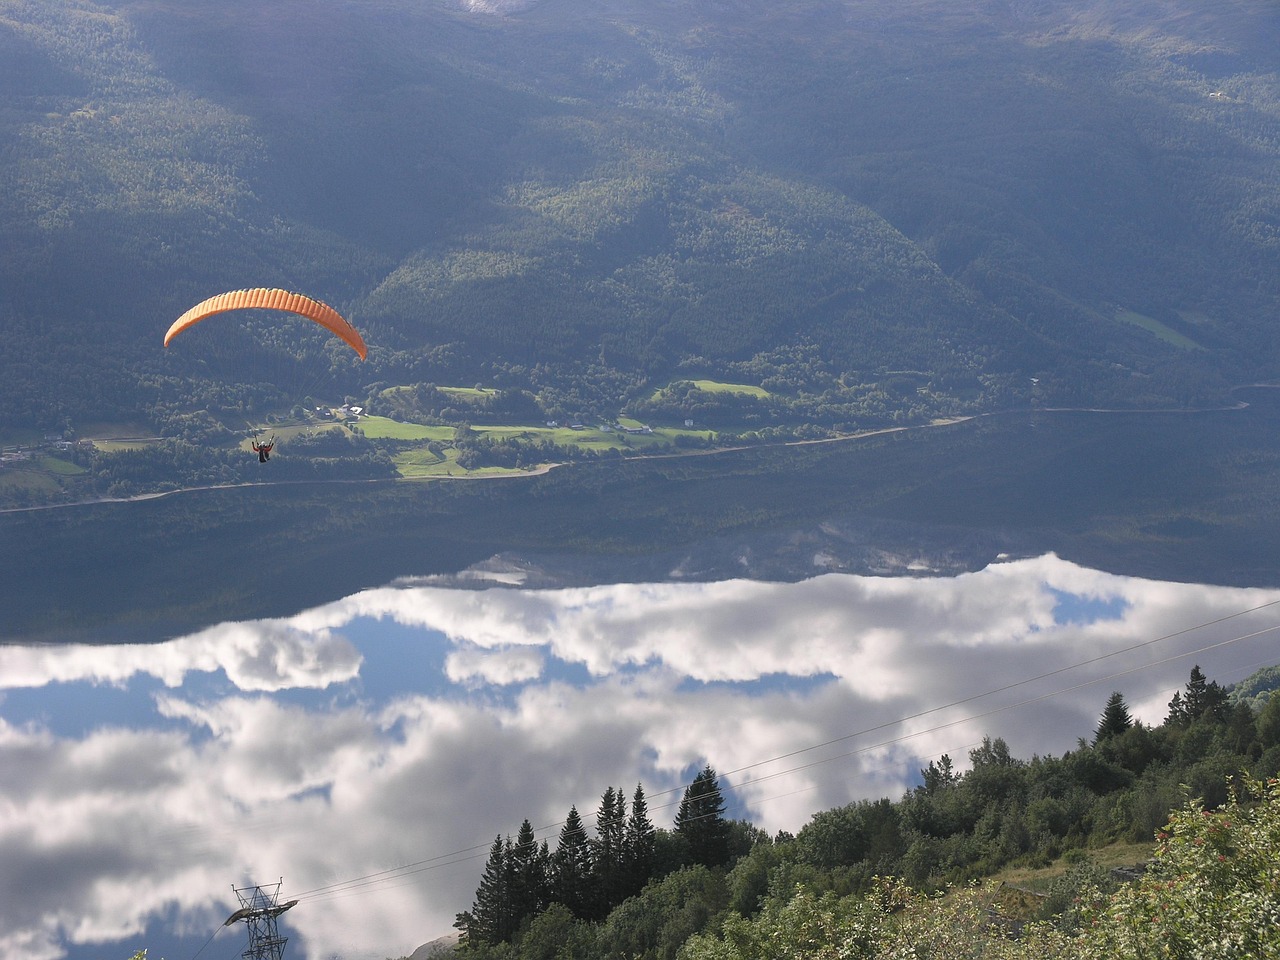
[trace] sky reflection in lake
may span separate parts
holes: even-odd
[[[1280,659],[1276,632],[1235,640],[1280,624],[1280,606],[1231,616],[1280,598],[1280,592],[1152,582],[1092,572],[1048,555],[943,580],[828,575],[799,583],[630,584],[542,591],[503,587],[467,590],[408,584],[367,591],[284,620],[223,624],[160,645],[0,647],[0,958],[124,957],[139,946],[172,960],[193,956],[234,907],[231,883],[285,881],[284,896],[302,900],[288,916],[289,957],[394,957],[450,930],[455,913],[468,907],[490,842],[528,818],[552,844],[571,803],[589,820],[605,787],[644,784],[655,824],[669,827],[682,785],[706,761],[724,774],[734,813],[771,831],[799,829],[813,812],[863,797],[900,796],[927,761],[946,752],[961,763],[983,735],[1004,736],[1016,755],[1063,752],[1091,733],[1110,691],[1122,690],[1135,716],[1157,724],[1195,662],[1224,684]],[[202,960],[239,956],[242,928],[217,934]]]

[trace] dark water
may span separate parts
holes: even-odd
[[[726,772],[732,812],[768,829],[799,829],[812,812],[866,797],[899,796],[929,759],[962,756],[985,735],[1006,737],[1016,755],[1061,753],[1090,732],[1110,690],[1120,689],[1143,722],[1157,722],[1193,663],[1226,684],[1275,661],[1275,591],[1232,589],[1280,584],[1276,408],[1268,401],[1239,411],[1180,415],[1021,414],[841,443],[568,468],[514,481],[253,488],[0,516],[0,753],[0,831],[11,854],[0,866],[10,930],[80,960],[150,948],[152,956],[239,956],[244,932],[221,924],[234,907],[229,884],[285,878],[285,895],[302,900],[285,918],[291,956],[382,960],[447,932],[454,913],[468,906],[491,838],[531,817],[552,839],[570,803],[591,811],[605,785],[644,782],[655,821],[667,827],[682,784],[707,760]],[[967,717],[932,712],[959,702],[974,704]]]
[[[369,485],[305,485],[199,492],[134,503],[94,505],[0,516],[0,540],[6,575],[0,583],[0,635],[7,640],[152,641],[227,619],[286,614],[400,577],[451,577],[476,565],[520,567],[534,586],[739,577],[796,581],[820,572],[948,574],[981,568],[1000,555],[1031,556],[1050,551],[1096,569],[1173,580],[1234,585],[1280,585],[1280,521],[1279,390],[1242,391],[1247,409],[1193,414],[1021,413],[837,443],[751,449],[708,456],[569,466],[537,478]]]

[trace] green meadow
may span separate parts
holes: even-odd
[[[92,440],[92,444],[98,451],[106,453],[116,453],[124,451],[139,450],[161,442],[158,438],[140,438],[125,440]]]
[[[688,381],[677,381],[683,383],[690,383],[700,391],[711,394],[732,394],[746,396],[759,399],[766,399],[771,396],[769,391],[759,386],[725,382],[708,379],[696,379]],[[651,397],[658,400],[671,390],[671,385],[656,388]]]
[[[585,454],[666,452],[682,441],[704,445],[714,440],[713,431],[650,426],[637,420],[621,417],[615,426],[559,426],[524,424],[475,424],[468,426],[466,438],[459,438],[457,427],[450,425],[426,425],[373,415],[360,417],[354,428],[375,444],[390,440],[394,445],[391,454],[399,475],[408,479],[447,477],[479,477],[525,473],[530,469],[487,466],[468,469],[458,463],[460,444],[472,441],[533,446],[546,449],[547,455],[539,467]],[[481,388],[436,387],[440,391],[467,401],[477,401],[490,392]],[[740,389],[736,384],[718,384],[720,388]],[[384,393],[410,388],[393,386]],[[759,390],[742,385],[741,390]]]
[[[58,457],[46,455],[38,460],[40,468],[50,473],[64,477],[77,476],[87,473],[86,469],[68,460]]]
[[[358,426],[362,433],[370,440],[385,439],[408,441],[424,440],[445,441],[451,440],[454,434],[454,428],[446,426],[429,426],[402,422],[379,416],[366,416],[359,419]]]
[[[1182,350],[1203,350],[1202,346],[1190,338],[1152,317],[1127,309],[1117,309],[1116,318],[1122,322],[1137,326],[1147,331],[1167,343]]]
[[[744,384],[729,383],[705,379],[691,381],[700,390],[710,393],[720,393],[739,394],[763,399],[771,396],[770,392],[759,386]]]
[[[622,418],[617,431],[591,427],[574,428],[521,425],[488,425],[470,427],[470,436],[475,439],[548,447],[548,460],[539,467],[572,457],[574,453],[627,453],[664,452],[673,447],[679,437],[696,438],[701,444],[711,440],[713,432],[667,428],[646,429],[644,424]],[[392,457],[401,476],[414,479],[436,477],[478,477],[521,473],[527,471],[514,468],[485,467],[469,469],[457,464],[459,449],[454,445],[456,429],[448,426],[426,426],[401,422],[382,417],[367,417],[360,420],[359,427],[370,440],[387,439],[422,443],[398,450]]]

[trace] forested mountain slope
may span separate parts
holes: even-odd
[[[332,358],[343,386],[358,394],[371,383],[478,382],[535,389],[569,382],[590,409],[680,376],[728,374],[897,405],[917,416],[1027,402],[1034,376],[1046,404],[1194,404],[1221,401],[1223,385],[1271,375],[1277,353],[1272,321],[1280,298],[1280,14],[1269,4],[1078,0],[953,5],[939,0],[807,0],[790,4],[545,0],[490,13],[443,0],[338,0],[264,5],[243,0],[0,0],[0,322],[5,330],[0,399],[12,419],[39,425],[103,416],[149,416],[157,404],[198,403],[201,368],[158,347],[171,318],[207,294],[248,285],[298,288],[340,306],[372,344],[367,366]]]

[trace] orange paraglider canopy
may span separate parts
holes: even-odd
[[[295,293],[279,289],[255,288],[221,293],[190,308],[173,323],[165,335],[164,344],[166,348],[173,338],[195,324],[212,315],[233,310],[257,308],[290,312],[312,320],[338,336],[354,349],[362,360],[366,358],[367,348],[358,331],[332,307],[320,301]]]

